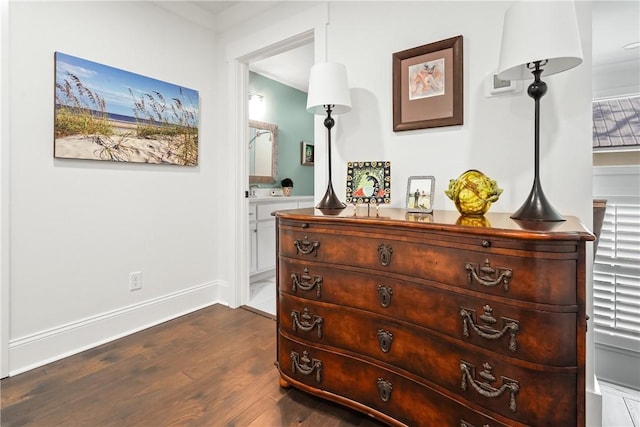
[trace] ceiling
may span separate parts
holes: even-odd
[[[640,2],[636,0],[601,0],[593,2],[592,33],[592,44],[593,66],[630,61],[640,62],[640,48],[630,49],[622,48],[627,44],[640,41]],[[215,31],[223,31],[256,14],[282,3],[282,1],[227,1],[207,0],[197,1],[183,0],[181,1],[157,1],[158,5]],[[305,92],[307,91],[309,71],[314,61],[313,45],[309,44],[251,64],[249,69],[267,77]]]
[[[593,1],[592,18],[592,44],[593,66],[632,61],[640,61],[640,48],[624,49],[625,45],[640,41],[640,2],[636,0],[626,1]]]
[[[313,44],[309,43],[274,56],[258,61],[249,64],[250,70],[271,79],[281,83],[295,88],[304,92],[308,91],[308,79],[311,66],[314,64],[314,57]],[[255,11],[255,3],[259,3],[262,8],[270,8],[275,6],[282,2],[274,1],[267,2],[261,1],[197,1],[197,6],[214,15],[228,14],[232,10],[239,10],[238,6],[243,7],[247,11]]]

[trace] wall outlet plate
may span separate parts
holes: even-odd
[[[139,290],[142,288],[141,277],[141,272],[137,271],[139,272],[130,272],[129,275],[129,290],[132,291]]]

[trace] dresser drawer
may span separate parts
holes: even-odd
[[[324,227],[301,224],[297,227],[280,225],[278,253],[281,257],[347,266],[356,266],[376,272],[403,275],[408,279],[429,280],[497,296],[545,304],[576,305],[576,260],[575,245],[545,245],[546,252],[521,250],[506,252],[499,244],[506,246],[513,242],[483,240],[479,238],[464,238],[456,236],[449,240],[443,237],[428,239],[418,239],[411,233],[399,236],[395,235],[371,237],[371,233],[362,233],[358,230]]]
[[[514,361],[468,345],[454,342],[451,338],[433,334],[428,330],[377,317],[361,310],[342,308],[338,306],[301,300],[291,296],[280,298],[280,313],[291,313],[290,317],[280,316],[280,333],[322,345],[333,347],[388,364],[430,381],[460,396],[501,414],[521,421],[536,419],[535,425],[541,425],[549,419],[555,421],[551,425],[566,425],[570,418],[568,409],[573,408],[571,415],[575,417],[577,402],[569,400],[577,388],[575,367],[551,369],[542,365]],[[461,389],[461,384],[467,384],[466,390]],[[488,380],[490,375],[496,376],[493,380]],[[487,398],[487,393],[496,395]]]
[[[359,359],[331,351],[308,346],[301,342],[280,335],[278,350],[278,365],[282,376],[285,380],[310,392],[368,413],[373,413],[374,417],[395,425],[420,426],[446,426],[459,427],[464,425],[477,427],[488,426],[492,427],[505,426],[521,427],[525,425],[504,418],[495,414],[481,414],[468,405],[463,405],[428,387],[391,371]]]
[[[560,312],[530,308],[525,303],[519,308],[508,304],[509,300],[488,296],[475,292],[462,293],[451,286],[448,291],[442,286],[417,284],[379,275],[373,275],[362,269],[333,266],[327,267],[320,263],[304,262],[293,259],[280,259],[279,264],[279,289],[282,293],[313,300],[351,307],[418,325],[507,356],[553,366],[576,366],[576,349],[563,344],[576,340],[576,311]],[[286,310],[282,316],[289,316],[291,310]]]

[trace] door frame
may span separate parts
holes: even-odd
[[[328,3],[308,9],[305,13],[292,16],[275,24],[269,31],[251,35],[230,47],[227,57],[229,85],[230,89],[229,99],[229,141],[246,141],[248,118],[247,100],[249,69],[249,64],[309,43],[314,43],[314,62],[326,62],[326,28],[328,21]],[[248,224],[248,200],[244,195],[248,187],[248,154],[243,144],[234,144],[233,163],[236,167],[236,175],[234,192],[235,208],[235,248],[234,291],[229,305],[236,307],[247,304],[250,296],[248,255],[250,246]],[[269,34],[274,37],[265,40],[264,34]]]
[[[10,136],[9,129],[9,95],[8,60],[9,54],[8,50],[9,28],[9,9],[8,0],[0,0],[0,139],[2,143],[0,147],[0,379],[9,375],[9,342],[10,308],[9,300],[10,292],[10,277],[9,273],[10,263],[10,226],[9,205],[10,193],[9,180],[10,176],[9,169]]]

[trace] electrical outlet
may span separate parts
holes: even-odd
[[[132,291],[139,290],[142,288],[141,277],[141,272],[137,271],[139,272],[130,272],[129,275],[129,290]]]

